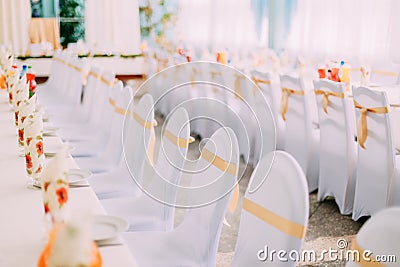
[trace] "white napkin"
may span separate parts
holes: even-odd
[[[14,85],[13,90],[13,100],[14,98],[13,104],[15,115],[15,125],[18,126],[18,121],[19,107],[22,102],[28,100],[29,98],[29,85],[26,80],[26,76],[24,76]]]
[[[41,185],[42,191],[45,210],[45,213],[50,213],[54,222],[61,222],[66,220],[68,216],[68,191],[69,187],[68,182],[68,165],[66,159],[67,154],[67,150],[66,146],[63,146],[62,150],[51,160],[47,163],[44,171],[41,176]]]
[[[19,145],[23,147],[24,145],[25,136],[24,129],[24,124],[28,116],[33,114],[35,112],[36,96],[36,94],[29,99],[25,100],[19,105],[18,110],[18,127]]]
[[[43,122],[41,113],[34,113],[29,115],[23,124],[24,128],[25,150],[26,168],[28,175],[32,177],[34,180],[38,180],[39,176],[43,170],[43,168],[45,157],[43,150]]]
[[[19,71],[17,67],[17,69],[11,68],[11,69],[7,71],[6,79],[7,83],[7,91],[9,95],[9,103],[12,104],[13,104],[13,89],[14,85],[18,82],[19,78]]]

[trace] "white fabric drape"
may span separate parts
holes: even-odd
[[[11,48],[13,53],[19,55],[25,55],[28,48],[29,42],[29,24],[31,16],[31,9],[29,0],[0,0],[0,45],[5,45],[10,48]]]
[[[137,0],[87,0],[85,5],[86,43],[96,52],[119,52],[125,54],[136,54],[141,52],[140,47],[140,37],[139,14],[138,4]]]
[[[367,62],[378,60],[393,60],[394,57],[400,60],[400,52],[395,47],[399,48],[400,40],[400,19],[398,15],[400,12],[400,6],[399,1],[393,0],[338,0],[334,1],[322,0],[299,0],[297,11],[292,20],[291,27],[286,48],[293,53],[319,58],[352,59]]]
[[[257,45],[257,39],[255,23],[255,16],[251,9],[251,4],[250,0],[239,0],[235,1],[227,0],[204,0],[200,1],[180,1],[179,6],[178,19],[176,28],[178,32],[178,41],[185,45],[197,47],[209,47],[219,49],[229,48],[230,49],[248,47]]]

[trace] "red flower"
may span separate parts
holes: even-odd
[[[19,111],[15,112],[15,124],[18,125],[18,116],[19,112],[17,112]]]
[[[59,204],[61,205],[65,204],[68,200],[68,193],[65,187],[62,187],[57,190],[56,191],[56,192],[58,199]]]
[[[9,93],[9,100],[12,101],[13,100],[13,96],[12,93]]]
[[[50,182],[45,182],[44,185],[44,190],[47,191],[48,187],[50,184]]]
[[[22,142],[24,141],[24,129],[19,129],[18,131],[19,141]]]
[[[26,118],[26,116],[22,116],[21,119],[21,121],[23,124]]]
[[[26,142],[29,147],[31,140],[32,142],[32,138],[28,138],[27,137]]]
[[[39,165],[39,166],[36,171],[35,173],[37,174],[41,172],[43,168],[42,165]]]
[[[43,154],[43,145],[42,141],[39,141],[36,145],[37,152],[39,156]]]
[[[48,207],[48,203],[45,203],[44,206],[45,213],[46,213],[50,212],[50,208]]]
[[[32,160],[31,156],[28,154],[25,155],[26,163],[26,167],[27,169],[31,169],[33,167]]]

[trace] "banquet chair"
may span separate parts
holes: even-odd
[[[238,139],[240,155],[242,155],[245,163],[254,163],[254,155],[255,137],[258,129],[257,126],[257,117],[255,108],[255,100],[253,94],[253,89],[254,85],[248,77],[244,73],[245,70],[241,70],[233,68],[225,68],[223,71],[224,75],[223,77],[225,85],[230,89],[225,91],[226,95],[226,122],[225,126],[229,127],[233,129]]]
[[[202,154],[196,165],[197,172],[193,174],[191,187],[187,189],[189,200],[183,207],[189,208],[185,215],[184,220],[174,230],[166,232],[157,231],[147,232],[131,232],[123,233],[122,237],[140,266],[164,267],[173,266],[216,266],[216,256],[223,219],[231,195],[231,191],[236,182],[239,162],[238,145],[236,138],[232,130],[224,127],[217,130],[206,143],[202,150]]]
[[[284,134],[285,124],[279,112],[280,108],[280,102],[282,94],[281,89],[280,91],[279,77],[275,77],[278,76],[269,72],[265,73],[254,70],[251,73],[251,75],[253,80],[260,89],[254,92],[255,99],[257,105],[261,105],[265,104],[263,100],[266,99],[270,105],[274,119],[275,123],[277,144],[276,145],[277,149],[282,149],[284,141]],[[260,93],[264,98],[258,97]]]
[[[44,106],[53,105],[56,103],[63,103],[63,98],[59,97],[67,90],[67,86],[72,70],[69,66],[70,61],[72,60],[72,55],[65,52],[61,52],[56,54],[53,58],[51,69],[52,70],[48,81],[43,84],[37,85],[37,90],[38,98]]]
[[[68,68],[65,74],[68,78],[68,81],[65,82],[67,89],[63,92],[59,92],[58,95],[53,95],[51,101],[45,103],[46,112],[47,111],[53,114],[57,117],[57,115],[62,115],[66,116],[65,113],[68,113],[75,108],[80,106],[81,102],[82,92],[83,88],[86,78],[88,72],[89,66],[86,62],[78,58],[72,58],[70,63],[68,63]],[[59,118],[54,118],[56,122]]]
[[[57,86],[56,88],[55,86],[62,74],[62,71],[60,71],[64,66],[61,60],[63,53],[62,51],[55,51],[53,57],[51,64],[49,76],[48,80],[46,82],[37,85],[38,92],[45,90],[49,91],[53,90],[57,90]]]
[[[400,207],[393,207],[381,211],[372,216],[361,228],[354,239],[352,240],[350,249],[353,251],[353,258],[348,259],[346,267],[371,266],[398,266],[398,260],[400,257],[400,228],[397,226],[400,219]],[[380,258],[376,258],[378,254]]]
[[[113,88],[107,105],[110,106],[105,110],[112,113],[110,117],[111,124],[107,127],[110,127],[110,134],[104,150],[100,154],[93,157],[81,157],[74,159],[80,167],[84,169],[88,169],[94,173],[111,171],[119,162],[122,152],[122,132],[124,116],[129,116],[129,113],[126,114],[126,108],[133,96],[131,87],[127,87],[123,88],[122,82],[118,82]]]
[[[83,121],[79,120],[75,123],[64,125],[60,131],[60,135],[63,140],[67,140],[73,144],[77,142],[79,145],[72,153],[73,156],[91,156],[98,155],[103,149],[110,132],[109,124],[111,123],[111,116],[112,112],[107,112],[107,109],[112,109],[108,103],[109,96],[112,89],[115,84],[114,77],[115,79],[115,74],[110,72],[104,72],[102,75],[92,74],[97,75],[95,85],[85,88],[85,90],[94,92],[88,92],[88,95],[84,94],[84,97],[89,96],[86,100],[90,102],[83,108],[86,108],[86,113],[82,113]],[[83,118],[87,113],[87,121]],[[77,136],[77,131],[80,134]]]
[[[318,195],[318,200],[322,201],[329,196],[333,196],[339,208],[341,214],[351,214],[354,200],[355,180],[355,172],[357,160],[357,144],[354,139],[356,132],[355,126],[356,124],[353,101],[346,97],[346,89],[344,83],[339,83],[324,79],[314,81],[314,86],[317,97],[319,119],[320,137],[320,159],[319,172]]]
[[[285,127],[284,150],[292,155],[299,163],[306,175],[308,183],[308,187],[310,192],[314,191],[318,187],[319,167],[319,129],[316,129],[313,124],[312,113],[313,112],[311,108],[315,99],[313,92],[306,90],[302,78],[296,78],[286,75],[281,75],[280,78],[282,90],[281,111],[281,116],[285,122]]]
[[[228,121],[227,118],[227,96],[226,89],[217,85],[225,85],[227,81],[224,81],[224,65],[217,63],[207,63],[202,66],[202,71],[204,74],[205,81],[213,82],[215,85],[208,84],[200,87],[202,88],[199,89],[204,90],[205,96],[203,100],[204,105],[203,107],[204,111],[203,115],[204,117],[203,121],[202,126],[199,133],[202,138],[208,138],[218,129],[223,126],[226,126]]]
[[[358,158],[357,165],[355,195],[352,219],[357,220],[363,216],[369,216],[383,209],[387,206],[388,192],[395,166],[395,152],[392,143],[390,120],[388,112],[388,104],[385,92],[376,91],[365,87],[353,87],[353,94],[358,123]]]
[[[399,85],[400,83],[400,64],[398,64],[390,62],[377,62],[372,65],[371,70],[371,75],[370,80],[371,84],[374,84],[388,86],[392,86]]]
[[[87,124],[90,118],[89,113],[91,106],[92,101],[96,96],[97,88],[100,83],[100,79],[97,77],[101,77],[102,73],[102,70],[96,67],[90,67],[88,75],[84,78],[86,78],[86,83],[84,87],[83,86],[81,105],[76,107],[67,107],[66,112],[59,112],[57,115],[57,119],[55,122],[59,127],[65,128],[72,127],[81,124]]]
[[[90,184],[97,196],[101,199],[118,197],[137,196],[141,193],[140,184],[141,186],[141,179],[143,175],[144,165],[150,142],[151,131],[154,126],[154,104],[153,99],[148,93],[140,99],[138,103],[129,108],[131,114],[137,114],[128,118],[124,121],[123,136],[123,153],[120,159],[117,167],[110,172],[106,173],[101,173],[95,174],[90,180]]]
[[[169,117],[162,136],[158,157],[152,179],[144,175],[143,180],[142,189],[145,193],[137,197],[110,199],[100,201],[108,214],[125,218],[129,223],[129,231],[172,231],[174,222],[174,206],[177,190],[180,180],[186,159],[190,135],[189,118],[185,108],[179,108]]]
[[[257,255],[262,259],[270,256],[268,251],[275,250],[294,251],[300,251],[303,243],[309,215],[309,205],[307,181],[302,169],[295,159],[289,153],[282,151],[273,151],[262,158],[255,169],[250,180],[249,185],[243,200],[243,210],[241,216],[237,242],[231,266],[296,266],[294,261],[280,262],[276,259],[267,258],[266,262],[259,259]],[[259,255],[256,253],[265,248],[269,248]]]

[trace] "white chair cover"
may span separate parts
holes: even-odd
[[[369,216],[383,209],[387,206],[388,192],[394,170],[395,162],[395,155],[392,143],[389,114],[378,114],[371,112],[367,112],[366,118],[367,122],[368,136],[365,142],[365,150],[358,145],[358,157],[355,195],[352,219],[356,220],[363,216]],[[376,91],[363,87],[353,88],[353,96],[355,101],[365,108],[387,107],[388,103],[385,93]],[[357,121],[360,117],[360,109],[356,109]]]
[[[251,73],[252,78],[255,83],[260,89],[253,92],[256,104],[256,109],[259,114],[266,113],[265,101],[267,101],[271,110],[269,116],[260,116],[260,121],[264,121],[262,135],[257,137],[255,141],[255,158],[254,165],[262,158],[261,154],[264,156],[270,152],[279,149],[283,149],[285,124],[279,111],[280,110],[281,92],[279,75],[268,72],[266,73],[254,70]],[[268,149],[264,149],[264,151],[258,151],[262,145],[259,145],[262,141],[264,145],[271,143],[271,140],[276,140],[274,144],[268,145]],[[272,131],[271,126],[274,125],[275,131]],[[269,121],[271,118],[271,114],[273,118],[273,121]],[[260,136],[262,140],[259,140]]]
[[[70,140],[73,145],[77,141],[76,149],[71,154],[76,157],[94,156],[97,155],[103,151],[110,135],[110,126],[113,108],[108,103],[110,94],[114,85],[114,81],[115,73],[106,72],[97,78],[99,81],[89,112],[89,118],[88,123],[79,123],[73,126],[63,128],[60,132],[61,137],[65,140]],[[76,137],[78,132],[80,133],[78,138]]]
[[[346,267],[373,266],[398,266],[398,261],[400,257],[400,230],[398,222],[400,221],[400,208],[396,207],[383,210],[377,213],[362,226],[352,243],[351,249],[359,252],[354,255],[359,255],[359,261],[357,258],[351,259],[347,262]],[[368,249],[369,253],[365,253]]]
[[[291,94],[288,98],[288,106],[286,114],[286,121],[284,150],[291,154],[299,163],[306,175],[310,192],[314,191],[318,187],[319,167],[319,131],[313,124],[311,107],[316,104],[311,102],[315,100],[314,93],[305,89],[304,83],[302,79],[293,77],[286,75],[280,75],[281,87],[292,90],[305,95]],[[281,102],[281,109],[283,106],[284,101]]]
[[[174,217],[174,208],[177,186],[179,184],[183,168],[186,161],[186,157],[190,135],[189,122],[189,118],[186,110],[182,108],[178,108],[169,118],[163,134],[153,179],[150,177],[142,177],[146,180],[152,181],[146,185],[146,181],[143,181],[143,190],[146,192],[138,197],[111,199],[102,200],[102,204],[108,214],[119,216],[125,218],[130,224],[129,231],[170,231],[173,229]]]
[[[355,180],[355,173],[357,157],[357,144],[355,140],[356,131],[355,126],[356,125],[353,100],[346,97],[346,91],[345,84],[330,81],[325,80],[314,81],[314,86],[317,96],[320,132],[320,165],[318,191],[318,200],[321,201],[330,196],[334,197],[341,213],[344,214],[351,214],[354,200]]]
[[[188,188],[190,199],[186,207],[192,207],[186,214],[183,222],[172,231],[168,232],[131,232],[123,234],[123,238],[140,266],[216,266],[216,256],[223,218],[231,195],[230,192],[236,181],[239,159],[238,143],[232,130],[228,128],[220,128],[208,141],[202,151],[202,157],[198,160],[196,168],[197,172],[192,176],[192,187]]]
[[[141,179],[143,174],[144,164],[150,139],[151,129],[148,125],[153,125],[154,120],[153,99],[150,95],[145,94],[135,106],[131,105],[128,110],[132,110],[131,114],[138,114],[136,116],[128,118],[124,121],[123,136],[123,156],[120,160],[118,166],[114,170],[109,173],[100,174],[96,174],[90,179],[90,183],[93,189],[99,198],[107,198],[131,195],[129,196],[139,195],[141,191],[137,184],[141,184]]]
[[[283,250],[289,252],[293,250],[300,251],[303,243],[308,222],[309,210],[309,205],[307,181],[303,171],[295,159],[288,153],[281,151],[273,151],[262,158],[253,172],[249,185],[243,200],[243,209],[241,217],[238,239],[232,264],[231,266],[296,266],[296,261],[290,259],[286,262],[281,262],[277,259],[266,258],[266,261],[259,260],[270,256],[268,251],[274,250],[278,251]],[[260,253],[259,250],[265,250],[265,253]]]
[[[400,79],[400,64],[393,63],[389,62],[377,62],[371,66],[371,75],[370,80],[371,84],[384,85],[388,86],[399,85]]]
[[[108,105],[112,107],[105,110],[108,112],[112,112],[111,118],[110,133],[105,149],[97,156],[88,158],[77,158],[75,159],[77,163],[81,168],[90,170],[94,173],[110,171],[119,163],[122,152],[122,132],[124,116],[129,116],[129,113],[126,113],[126,108],[133,96],[131,87],[127,87],[123,88],[123,84],[120,80],[113,89],[110,96]]]

